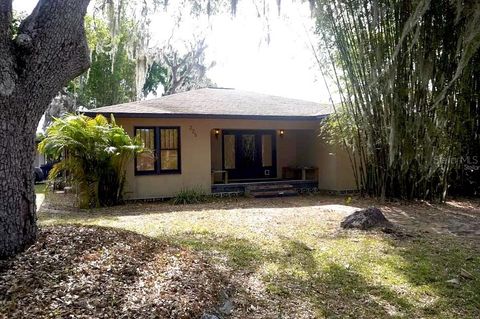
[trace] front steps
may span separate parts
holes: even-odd
[[[305,194],[314,192],[318,191],[318,182],[309,180],[278,180],[274,181],[241,182],[234,182],[227,184],[216,184],[212,185],[212,194],[216,196],[222,197],[239,196],[246,195],[247,191],[247,188],[255,186],[267,186],[290,185],[300,194]]]
[[[299,194],[297,190],[293,185],[286,183],[281,184],[267,185],[251,185],[245,187],[245,194],[250,197],[259,198],[287,197],[293,196],[297,196]]]

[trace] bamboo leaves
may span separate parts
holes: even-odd
[[[478,81],[467,81],[464,74],[474,67],[474,59],[479,56],[480,41],[479,4],[468,1],[453,2],[449,0],[411,0],[407,1],[391,0],[341,0],[329,1],[319,0],[316,5],[317,31],[321,40],[320,48],[334,66],[332,77],[335,81],[341,96],[342,106],[341,114],[327,124],[333,136],[341,136],[352,157],[361,190],[369,194],[382,197],[419,198],[445,198],[451,173],[457,168],[455,159],[459,157],[464,146],[460,140],[465,136],[465,127],[462,123],[469,115],[478,114],[478,108],[473,109],[472,100],[459,99],[465,90],[471,91]],[[337,127],[351,125],[355,130],[346,130],[340,135]],[[478,102],[478,95],[472,99]]]

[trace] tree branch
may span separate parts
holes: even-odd
[[[4,44],[6,39],[10,39],[11,29],[10,27],[12,19],[12,0],[0,0],[0,40],[2,44]]]
[[[89,52],[84,29],[84,18],[90,0],[40,0],[30,16],[23,21],[20,27],[19,34],[16,39],[17,72],[25,87],[31,90],[39,89],[51,99],[64,86],[72,79],[86,71],[90,65]]]

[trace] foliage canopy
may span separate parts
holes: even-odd
[[[343,145],[349,151],[360,189],[371,195],[386,197],[444,199],[450,187],[454,186],[466,189],[453,175],[465,176],[463,159],[473,159],[480,151],[479,99],[480,79],[479,65],[480,57],[480,3],[474,1],[426,0],[389,0],[385,1],[369,0],[318,0],[316,9],[317,33],[321,40],[321,49],[327,63],[321,65],[324,74],[331,77],[337,85],[342,102],[342,110],[330,118],[328,125],[335,140]]]

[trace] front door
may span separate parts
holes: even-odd
[[[247,179],[272,178],[276,178],[276,136],[275,131],[267,130],[223,130],[223,168],[228,171],[230,179]]]

